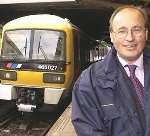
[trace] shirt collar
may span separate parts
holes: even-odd
[[[134,61],[132,65],[135,65],[139,68],[143,69],[143,53],[142,53],[139,58],[135,61]],[[122,57],[121,58],[117,52],[117,56],[119,61],[124,68],[126,64],[127,66],[128,64]]]

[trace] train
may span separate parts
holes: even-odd
[[[92,38],[85,33],[78,27],[74,25],[67,19],[56,15],[46,14],[38,14],[36,15],[29,15],[17,18],[8,22],[3,26],[2,35],[2,42],[0,46],[0,81],[1,79],[0,88],[0,99],[6,101],[11,101],[15,102],[18,111],[27,112],[34,112],[39,110],[45,106],[49,108],[52,106],[60,105],[67,97],[71,95],[72,88],[75,81],[83,70],[88,66],[95,61],[94,58],[96,58],[97,54],[98,43]]]

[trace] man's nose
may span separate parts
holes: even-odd
[[[129,30],[126,36],[126,40],[129,41],[133,41],[135,37],[132,31],[133,30]]]

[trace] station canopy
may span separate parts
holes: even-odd
[[[11,4],[24,3],[36,3],[43,2],[41,3],[46,2],[74,2],[77,0],[0,0],[0,4]]]

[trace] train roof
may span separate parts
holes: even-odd
[[[91,37],[84,32],[78,27],[70,22],[68,19],[60,17],[56,15],[46,14],[38,14],[36,15],[31,15],[25,16],[15,19],[11,21],[10,21],[3,26],[3,33],[6,30],[23,29],[45,29],[58,30],[63,31],[69,29],[74,29],[78,31],[88,38],[92,39],[91,38]],[[93,41],[95,41],[94,38]]]
[[[61,17],[55,15],[45,14],[39,14],[35,15],[30,15],[18,18],[11,21],[5,24],[3,29],[5,30],[6,29],[10,29],[25,28],[46,28],[44,29],[51,27],[62,27],[64,26],[69,28],[72,27],[76,27],[72,24],[71,24],[69,20],[65,18],[65,19]]]

